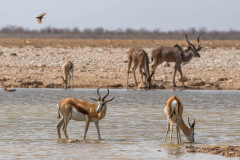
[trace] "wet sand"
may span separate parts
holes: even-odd
[[[229,146],[231,145],[225,146],[220,145],[212,146],[208,146],[204,145],[206,146],[186,146],[187,152],[192,153],[198,152],[200,153],[204,153],[217,154],[228,157],[240,157],[240,146]]]

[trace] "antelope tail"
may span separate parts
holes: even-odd
[[[59,112],[59,109],[58,112],[58,117],[56,118],[61,118],[61,116]]]
[[[59,107],[57,103],[57,105],[58,117],[56,118],[61,118],[60,112],[59,111]]]
[[[175,100],[173,100],[171,104],[172,109],[172,113],[171,113],[170,117],[171,119],[174,114],[178,115],[178,102]]]

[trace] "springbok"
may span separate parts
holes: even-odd
[[[97,90],[98,97],[99,95],[98,99],[90,98],[94,101],[97,101],[98,105],[97,105],[93,103],[89,103],[80,99],[70,98],[66,98],[59,102],[57,106],[58,112],[59,114],[59,111],[63,118],[57,126],[58,136],[60,138],[61,138],[60,129],[63,125],[63,130],[66,138],[68,139],[67,131],[67,127],[69,120],[74,119],[72,120],[81,121],[86,121],[85,131],[84,135],[84,139],[86,139],[86,136],[90,122],[95,122],[95,124],[98,134],[99,139],[101,139],[100,133],[99,122],[100,120],[104,118],[107,110],[107,103],[113,100],[115,97],[112,98],[108,100],[104,99],[109,95],[109,89],[107,89],[107,94],[102,98],[99,92],[99,87]]]
[[[173,123],[176,123],[176,129],[178,145],[181,141],[180,130],[181,129],[183,133],[190,142],[194,142],[194,135],[195,117],[192,124],[190,124],[189,118],[188,116],[188,121],[190,128],[189,128],[186,126],[182,117],[183,111],[183,107],[181,102],[177,96],[173,96],[169,98],[166,104],[164,111],[167,116],[168,124],[168,125],[165,138],[164,141],[165,143],[169,130],[169,126],[171,130],[170,140],[170,144],[172,141]]]
[[[150,75],[149,68],[149,60],[148,55],[143,49],[137,48],[132,48],[127,52],[128,54],[128,63],[127,80],[127,85],[128,87],[128,82],[129,78],[130,68],[133,60],[134,64],[134,65],[132,69],[133,74],[136,86],[138,86],[138,84],[136,78],[135,71],[137,67],[139,67],[139,71],[141,76],[141,81],[143,85],[143,74],[145,77],[145,86],[146,84],[149,89],[151,88],[151,80],[153,73],[154,75],[154,70]],[[142,70],[143,68],[144,72]]]
[[[68,82],[70,85],[70,81],[72,81],[72,83],[71,87],[73,88],[73,76],[74,66],[72,62],[71,61],[67,61],[63,64],[62,68],[62,72],[63,76],[60,77],[62,78],[64,85],[64,89],[67,89],[68,87]]]
[[[32,43],[30,40],[26,39],[24,39],[24,44],[27,45],[31,45]]]
[[[198,42],[198,43],[197,47],[190,43],[186,34],[185,33],[187,44],[188,42],[188,49],[184,50],[178,45],[172,46],[174,47],[166,46],[160,46],[152,50],[152,58],[151,58],[154,63],[151,68],[152,68],[152,71],[155,71],[158,65],[165,61],[168,62],[175,62],[173,80],[173,86],[176,87],[175,80],[176,71],[178,70],[182,80],[182,75],[181,64],[183,63],[185,64],[189,62],[192,58],[193,57],[197,57],[199,58],[200,56],[198,52],[199,51],[201,50],[200,41],[199,36],[197,40]],[[187,87],[184,84],[183,80],[182,83],[183,87]],[[153,75],[153,79],[155,82],[155,78]]]

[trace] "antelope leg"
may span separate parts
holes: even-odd
[[[98,133],[99,140],[101,140],[100,131],[99,124],[98,120],[96,123],[95,121],[95,125]]]

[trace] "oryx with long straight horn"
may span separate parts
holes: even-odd
[[[84,135],[84,139],[86,139],[86,136],[90,122],[94,122],[97,130],[99,139],[101,139],[100,133],[99,122],[100,120],[104,118],[107,110],[107,103],[113,100],[115,97],[112,98],[108,100],[106,98],[109,94],[109,89],[107,89],[107,94],[102,98],[99,92],[100,89],[98,87],[97,91],[98,97],[97,99],[89,97],[94,101],[97,101],[97,104],[91,103],[89,103],[80,99],[70,98],[66,98],[59,102],[57,106],[57,108],[59,112],[62,116],[63,117],[62,119],[57,126],[58,136],[60,139],[61,137],[60,130],[63,125],[63,130],[66,138],[68,139],[69,138],[67,134],[67,127],[69,120],[84,121],[86,121],[85,131]]]

